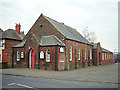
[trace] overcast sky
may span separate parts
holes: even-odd
[[[88,30],[92,32],[95,32],[97,37],[97,42],[100,42],[102,47],[112,51],[115,51],[115,49],[118,49],[118,1],[120,0],[0,0],[0,28],[3,28],[1,29],[6,30],[10,28],[15,29],[15,23],[20,23],[21,25],[21,30],[26,32],[25,33],[25,34],[29,31],[32,26],[40,15],[42,13],[46,16],[47,16],[56,20],[60,22],[62,22],[69,26],[76,29],[82,34],[82,30],[87,27],[88,27]]]

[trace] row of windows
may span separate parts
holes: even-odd
[[[50,62],[50,52],[48,48],[46,51],[46,62]],[[70,45],[70,61],[72,61],[72,45]],[[78,49],[78,59],[79,61],[81,57],[80,53],[81,55],[80,51],[81,52],[80,46]],[[20,61],[20,52],[18,50],[17,53],[17,61]],[[44,58],[44,52],[42,50],[40,53],[40,58]],[[90,59],[92,59],[92,49],[90,47]],[[85,48],[85,61],[87,58],[87,50]],[[24,58],[24,53],[22,51],[21,54],[21,58]]]
[[[112,58],[111,54],[103,53],[102,54],[102,60],[106,59],[105,60],[109,59],[113,59]],[[105,58],[104,59],[104,57],[105,57]]]
[[[72,61],[72,45],[70,45],[70,61]],[[78,60],[80,60],[80,55],[81,57],[80,53],[81,51],[79,46],[78,51]],[[85,47],[85,60],[87,60],[87,49]],[[90,47],[90,59],[92,59],[92,49]]]
[[[17,54],[17,61],[20,61],[20,57],[23,58],[24,58],[24,51],[23,53],[22,51],[20,56],[20,51],[18,49]],[[50,53],[49,49],[47,49],[46,54],[46,62],[50,62]],[[44,52],[42,51],[41,50],[40,57],[44,58]]]
[[[50,62],[50,50],[48,48],[46,51],[46,62]],[[44,52],[42,50],[40,53],[40,58],[43,59],[44,59]]]
[[[20,57],[23,58],[24,58],[24,51],[23,53],[22,51],[20,56],[20,51],[17,51],[17,61],[20,61]]]

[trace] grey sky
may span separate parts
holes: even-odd
[[[116,49],[118,49],[118,1],[120,0],[0,0],[0,28],[2,28],[4,30],[11,28],[15,29],[15,23],[21,23],[22,27],[21,29],[25,31],[26,34],[32,26],[40,15],[42,13],[47,16],[56,20],[60,22],[62,22],[76,29],[82,34],[82,30],[86,27],[88,27],[88,30],[96,33],[98,43],[99,42],[101,42],[101,46],[112,51],[113,51]]]

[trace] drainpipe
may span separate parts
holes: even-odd
[[[57,46],[55,46],[55,71],[58,71],[58,63],[57,56],[58,58],[57,51]]]
[[[14,49],[12,47],[12,68],[14,68],[14,60],[13,62],[14,54]]]

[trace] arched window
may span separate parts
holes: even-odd
[[[78,49],[78,60],[80,60],[80,46]]]
[[[72,45],[70,45],[70,61],[72,61]]]
[[[20,53],[21,52],[17,51],[17,61],[20,61]]]
[[[46,54],[46,62],[50,62],[50,53],[49,49],[47,49]]]

